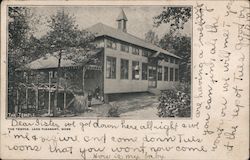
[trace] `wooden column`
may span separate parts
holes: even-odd
[[[84,66],[82,71],[83,71],[82,77],[83,75],[82,82],[82,92],[84,92],[85,84],[84,78],[85,76],[86,68]]]
[[[39,94],[38,85],[36,88],[36,110],[38,110],[39,100]]]
[[[64,91],[64,111],[66,108],[66,101],[67,103],[66,99],[67,101],[66,96],[67,96],[66,89]]]
[[[15,113],[17,115],[19,108],[19,95],[18,86],[17,88],[17,96],[16,100]]]
[[[26,94],[25,98],[26,106],[28,110],[28,86],[25,86],[26,87],[25,90],[25,96]],[[29,76],[29,73],[26,72],[26,84],[28,85],[29,81],[28,83]]]
[[[49,72],[49,102],[48,109],[48,113],[50,116],[51,104],[51,72]]]
[[[25,95],[26,95],[25,101],[26,103],[26,107],[28,110],[28,87],[26,87]]]
[[[39,100],[39,96],[38,83],[38,78],[37,74],[39,73],[36,73],[36,85],[37,83],[36,90],[36,110],[38,110]]]

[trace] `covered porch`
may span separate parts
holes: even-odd
[[[97,100],[102,104],[103,96],[103,66],[100,62],[102,59],[100,54],[95,53],[97,60],[94,62],[87,61],[83,64],[76,64],[67,60],[62,60],[60,70],[58,73],[57,63],[57,59],[53,57],[49,56],[45,58],[41,58],[28,64],[28,68],[23,68],[16,71],[20,78],[17,88],[16,93],[16,98],[15,113],[35,113],[37,116],[42,115],[46,115],[51,116],[52,110],[55,106],[56,90],[57,92],[57,105],[56,109],[59,113],[69,109],[78,110],[76,111],[82,110],[87,107],[87,97],[89,93],[94,97],[93,100]],[[75,100],[80,101],[78,105],[82,105],[81,109],[75,109],[74,106]]]
[[[48,70],[44,71],[38,70],[36,71],[23,72],[25,81],[23,81],[18,84],[17,95],[15,110],[16,113],[38,113],[42,110],[47,110],[49,116],[54,105],[55,93],[57,89],[57,84],[56,80],[57,72],[54,70]],[[102,67],[93,65],[86,65],[86,66],[70,68],[64,68],[62,72],[62,76],[59,81],[57,102],[59,107],[57,109],[58,111],[67,110],[73,103],[74,98],[78,96],[82,96],[86,97],[88,94],[92,94],[94,98],[99,100],[101,102],[103,99],[103,90],[102,71]],[[32,81],[35,79],[37,81]]]

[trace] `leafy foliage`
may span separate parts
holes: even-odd
[[[171,34],[172,33],[168,33],[163,36],[164,37],[160,40],[159,45],[160,47],[173,53],[177,55],[182,58],[180,61],[180,67],[179,65],[180,75],[180,81],[182,82],[191,83],[191,38],[186,36]]]
[[[190,96],[184,92],[176,90],[165,90],[167,91],[163,91],[159,99],[160,103],[158,107],[157,106],[158,112],[158,116],[161,117],[189,117],[190,115]]]
[[[62,58],[62,54],[66,54],[65,58],[75,61],[77,63],[81,63],[84,59],[81,57],[85,56],[89,51],[95,48],[95,45],[92,43],[95,37],[92,33],[83,30],[79,30],[77,25],[75,23],[75,18],[62,10],[58,10],[57,13],[51,16],[48,22],[49,31],[45,35],[40,38],[37,38],[31,34],[36,29],[34,24],[38,23],[37,16],[35,16],[31,13],[29,8],[21,7],[9,7],[8,14],[8,29],[9,33],[8,42],[8,78],[9,83],[8,90],[9,94],[8,96],[9,112],[14,112],[15,100],[16,98],[17,84],[20,79],[16,73],[16,69],[24,66],[24,65],[49,53],[53,54],[57,53],[58,63],[58,80],[60,77],[60,63]]]
[[[177,29],[183,29],[185,23],[190,19],[191,15],[191,7],[164,7],[162,13],[159,15],[154,17],[154,22],[155,26],[158,26],[163,23],[170,23],[171,30],[169,31],[173,32]]]
[[[107,116],[110,117],[120,117],[120,113],[118,111],[118,106],[115,104],[114,103],[108,111]]]
[[[32,55],[30,46],[31,47],[34,39],[30,39],[31,32],[33,28],[31,24],[34,19],[32,19],[32,15],[29,10],[28,8],[22,7],[8,7],[8,98],[8,108],[8,112],[14,112],[15,100],[18,80],[20,79],[16,73],[15,70],[26,63],[32,59]]]
[[[47,50],[51,53],[57,53],[56,57],[58,58],[57,79],[57,87],[55,95],[54,102],[55,106],[53,108],[53,116],[56,116],[56,107],[58,107],[57,98],[58,100],[58,93],[59,83],[61,75],[61,65],[62,55],[64,54],[65,59],[75,60],[73,61],[81,62],[83,56],[87,54],[87,52],[95,48],[95,45],[92,43],[95,37],[93,34],[86,31],[82,31],[78,29],[78,25],[75,22],[75,17],[70,15],[69,13],[65,13],[65,11],[63,10],[58,10],[57,13],[51,16],[49,21],[48,22],[48,26],[50,30],[44,38],[47,42]]]
[[[47,41],[46,47],[50,52],[49,53],[60,51],[65,53],[67,58],[73,60],[78,61],[82,54],[86,54],[87,52],[96,48],[96,46],[92,43],[95,37],[95,35],[87,31],[78,29],[78,25],[75,22],[75,17],[67,13],[66,14],[64,10],[58,10],[56,14],[51,16],[49,21],[48,22],[48,26],[50,29],[46,36],[42,37]]]

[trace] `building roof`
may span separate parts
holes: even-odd
[[[121,11],[116,20],[118,21],[123,20],[128,21],[127,17],[126,16],[124,11],[123,10],[122,8]]]
[[[129,43],[145,48],[156,51],[156,54],[158,54],[162,53],[166,55],[172,56],[173,57],[181,59],[180,58],[180,57],[161,48],[157,46],[147,42],[142,39],[139,38],[135,36],[125,32],[123,32],[119,30],[106,25],[101,23],[98,23],[89,28],[87,30],[95,34],[96,34],[97,37],[102,36],[106,36],[114,38],[125,42]]]
[[[26,64],[24,68],[21,69],[28,69],[37,70],[41,69],[56,68],[58,67],[58,59],[55,55],[47,54],[47,55],[31,62],[31,63]],[[61,63],[61,67],[68,67],[75,66],[78,64],[75,64],[72,60],[68,60],[64,58],[62,58]]]
[[[52,53],[54,54],[47,54],[44,56],[31,62],[27,64],[23,67],[16,69],[19,70],[33,70],[46,69],[57,68],[58,66],[58,58],[56,57],[57,53],[57,52]],[[80,66],[87,63],[88,62],[88,58],[83,58],[82,63],[77,63],[72,60],[68,60],[70,59],[66,58],[66,54],[63,54],[61,60],[61,65],[59,66],[63,67],[61,68],[68,67]],[[92,56],[93,56],[100,52],[101,50],[102,49],[97,49],[93,51],[88,51],[90,52],[86,53]],[[85,59],[87,60],[84,60]]]

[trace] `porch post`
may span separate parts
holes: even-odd
[[[25,100],[26,104],[26,108],[28,109],[28,87],[26,85],[26,93],[25,91],[26,96]]]
[[[66,95],[67,97],[66,92],[66,87],[64,90],[64,111],[66,108]]]
[[[19,108],[19,95],[18,86],[17,88],[17,97],[16,101],[15,114],[17,115]]]
[[[28,88],[27,84],[28,86],[29,73],[27,73],[26,78],[26,83],[25,88],[26,86],[25,90],[25,94],[26,96],[25,97],[26,107],[28,110]]]
[[[38,110],[39,99],[39,95],[38,84],[38,75],[36,73],[36,79],[37,83],[36,90],[36,110]]]
[[[50,115],[51,101],[51,73],[49,70],[49,100],[48,111],[49,116]]]
[[[39,99],[39,94],[38,85],[36,88],[36,110],[38,110],[38,105],[39,101],[38,103]]]
[[[82,82],[82,92],[84,92],[85,84],[84,80],[86,69],[83,65],[83,71],[82,69],[83,72],[82,77],[83,75]]]

